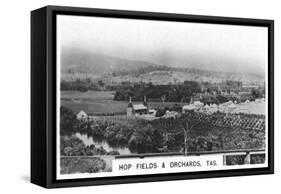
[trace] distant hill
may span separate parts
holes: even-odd
[[[255,82],[256,83],[263,84],[265,78],[260,75],[246,73],[226,72],[214,71],[192,68],[188,68],[190,67],[184,68],[172,67],[157,65],[152,66],[148,65],[150,66],[142,67],[137,69],[131,70],[116,71],[112,73],[112,76],[110,76],[108,81],[119,82],[124,82],[128,81],[133,82],[151,82],[154,84],[175,84],[180,82],[183,83],[184,81],[211,82],[219,82],[227,80],[239,81],[243,81],[245,83],[251,83]]]
[[[66,80],[80,78],[84,78],[101,79],[107,82],[115,82],[119,83],[124,81],[137,82],[151,82],[155,84],[168,84],[189,81],[199,81],[219,82],[225,80],[231,80],[242,81],[245,83],[249,83],[254,82],[263,83],[264,76],[246,73],[241,73],[225,72],[205,70],[201,68],[188,67],[184,68],[172,67],[156,64],[144,61],[131,60],[115,57],[98,54],[90,51],[77,48],[63,48],[61,55],[61,63],[62,79]]]
[[[114,72],[131,71],[135,70],[149,66],[156,66],[156,64],[151,63],[142,61],[130,60],[98,54],[85,50],[77,48],[63,48],[61,55],[61,67],[62,73],[78,73],[82,74],[84,73],[96,75],[110,74]]]
[[[198,71],[188,70],[184,70],[180,71],[179,69],[175,69],[170,71],[163,70],[159,71],[154,71],[143,73],[139,73],[133,72],[125,74],[110,77],[108,81],[112,81],[117,83],[129,81],[132,82],[146,82],[146,83],[150,82],[157,85],[167,84],[171,84],[184,83],[182,82],[187,81],[208,82],[217,83],[228,80],[241,81],[245,84],[255,83],[256,84],[263,84],[264,78],[254,75],[245,74],[229,73],[216,72],[204,71],[200,70]]]

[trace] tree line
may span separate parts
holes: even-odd
[[[105,85],[103,81],[101,80],[96,81],[98,82],[94,82],[89,78],[82,79],[78,78],[72,81],[68,81],[64,80],[61,81],[60,88],[62,91],[73,90],[84,92],[88,91],[89,90],[96,91],[100,91],[105,90]]]
[[[132,84],[124,85],[124,86],[117,89],[113,100],[127,101],[131,96],[134,101],[143,101],[145,95],[148,99],[153,99],[157,101],[158,100],[164,102],[189,102],[191,98],[192,95],[201,91],[201,88],[199,83],[194,81],[186,81],[182,84],[174,85],[154,85],[151,83],[144,83]]]

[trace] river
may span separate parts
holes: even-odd
[[[119,155],[128,155],[133,153],[128,149],[130,148],[125,147],[117,146],[119,147],[115,146],[109,145],[107,141],[103,139],[97,138],[93,138],[93,136],[89,136],[88,134],[75,133],[74,136],[75,136],[82,140],[85,144],[86,145],[95,145],[95,147],[102,147],[108,152],[113,151],[117,151],[121,154]]]

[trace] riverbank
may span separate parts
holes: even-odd
[[[105,155],[120,155],[120,153],[116,151],[107,151],[102,147],[97,147],[93,144],[89,145],[85,145],[85,144],[82,140],[77,137],[73,136],[62,136],[60,139],[60,152],[61,156],[86,156]]]
[[[119,152],[115,151],[107,151],[102,147],[97,147],[93,144],[89,145],[85,145],[85,143],[77,137],[73,136],[62,136],[60,139],[60,152],[61,156],[60,161],[61,174],[84,173],[90,173],[107,172],[111,171],[112,167],[112,160],[114,157],[114,155],[119,155]]]

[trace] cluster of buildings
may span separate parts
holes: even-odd
[[[263,98],[259,99],[254,100],[256,101],[251,101],[247,100],[244,102],[239,104],[235,101],[230,101],[217,105],[218,104],[213,104],[207,105],[209,104],[204,105],[203,103],[199,101],[195,101],[194,103],[190,103],[189,105],[184,105],[182,108],[183,113],[192,112],[200,112],[208,114],[212,114],[218,112],[227,113],[225,114],[232,113],[237,113],[258,114],[265,114],[265,100],[266,99]]]
[[[230,101],[220,104],[205,104],[199,101],[192,98],[189,104],[177,107],[177,110],[166,110],[164,114],[162,114],[160,118],[175,118],[179,116],[183,113],[195,112],[199,112],[207,114],[212,114],[217,112],[230,113],[237,113],[241,112],[246,113],[263,114],[265,100],[264,98],[260,99],[256,99],[253,103],[248,100],[243,103],[237,104],[236,100],[235,102]],[[129,98],[129,102],[127,107],[125,116],[130,117],[137,117],[149,120],[159,119],[160,117],[157,113],[157,110],[149,107],[145,95],[142,103],[133,103],[131,97]],[[86,120],[91,118],[91,116],[82,110],[76,114],[77,120]],[[251,110],[256,109],[254,112]]]
[[[183,111],[183,113],[191,112],[195,111],[204,113],[208,114],[212,114],[219,111],[222,112],[230,113],[231,111],[232,110],[236,108],[236,104],[231,101],[229,101],[225,103],[219,105],[215,104],[211,104],[209,105],[207,104],[205,105],[199,101],[195,101],[194,103],[188,105],[184,105],[182,109]]]

